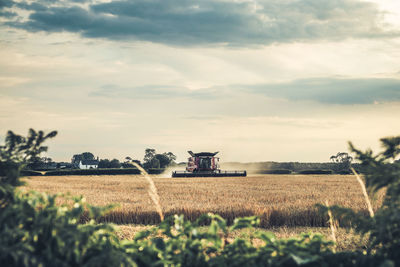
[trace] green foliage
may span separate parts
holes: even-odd
[[[102,159],[99,161],[98,168],[109,168],[110,164],[110,161],[107,159]]]
[[[114,159],[110,161],[110,168],[121,168],[121,164],[118,159]]]
[[[194,222],[186,221],[183,216],[176,215],[168,218],[156,227],[137,234],[134,240],[119,240],[112,225],[95,223],[96,219],[105,214],[109,207],[101,208],[88,205],[83,198],[63,197],[68,200],[65,205],[57,205],[55,196],[32,192],[25,193],[17,190],[15,186],[19,184],[19,169],[46,149],[40,143],[56,134],[45,135],[41,132],[37,133],[31,130],[28,138],[18,137],[10,131],[6,144],[0,151],[1,172],[0,195],[0,262],[5,266],[241,266],[399,266],[400,236],[399,226],[400,218],[400,162],[394,161],[400,153],[400,138],[383,139],[384,151],[374,157],[371,151],[363,152],[357,150],[351,145],[353,150],[368,172],[365,177],[368,190],[371,194],[383,188],[387,189],[383,205],[372,218],[338,207],[321,207],[325,212],[330,209],[338,218],[350,221],[359,232],[370,235],[369,251],[361,251],[334,253],[331,241],[327,241],[320,235],[305,233],[296,238],[286,239],[277,239],[272,233],[261,231],[249,231],[248,237],[230,238],[233,231],[259,226],[260,220],[256,217],[237,218],[230,227],[225,220],[218,215],[207,213]],[[203,224],[209,225],[204,229]],[[84,219],[89,222],[83,224]]]
[[[251,217],[236,219],[233,225],[228,227],[225,220],[215,214],[206,214],[193,223],[177,215],[169,218],[153,229],[138,234],[135,239],[132,248],[142,248],[142,253],[148,253],[147,262],[140,262],[139,253],[135,255],[137,262],[145,266],[161,264],[165,266],[251,266],[317,266],[324,261],[324,256],[332,253],[331,249],[332,243],[324,240],[322,236],[311,234],[304,234],[297,239],[279,240],[270,232],[255,232],[247,238],[238,238],[233,240],[229,238],[231,232],[239,229],[255,227],[260,221],[255,217]],[[210,224],[206,230],[202,230],[199,226],[204,224],[204,220]],[[256,239],[264,244],[256,247],[253,242]]]
[[[157,154],[155,149],[149,149],[149,148],[145,150],[144,163],[144,165],[143,165],[145,169],[164,169],[170,165],[175,163],[176,157],[172,152],[169,152],[161,154]]]
[[[145,163],[150,162],[154,157],[156,153],[156,151],[157,150],[148,148],[146,149],[145,149],[144,162]]]
[[[152,158],[149,162],[144,163],[144,167],[147,169],[154,168],[152,169],[156,169],[160,168],[160,163],[159,159],[158,159],[156,157]]]
[[[30,128],[27,138],[16,134],[9,130],[5,139],[5,145],[0,147],[0,177],[4,183],[12,185],[18,185],[19,183],[18,177],[21,170],[28,164],[38,160],[40,154],[47,151],[47,147],[41,145],[44,141],[57,135],[56,130],[46,134],[42,131],[37,132]]]
[[[77,154],[73,155],[72,159],[72,163],[77,163],[78,165],[80,161],[87,160],[94,160],[95,158],[94,154],[90,152],[84,152],[80,154]]]
[[[111,160],[106,159],[102,159],[99,161],[98,168],[120,168],[121,166],[121,164],[118,159],[114,159],[110,161]]]
[[[156,154],[155,156],[155,160],[156,158],[159,162],[159,168],[164,168],[168,166],[171,162],[170,158],[164,153],[165,154]]]
[[[351,173],[350,169],[351,167],[351,163],[353,160],[353,159],[348,153],[344,152],[339,152],[335,155],[332,155],[330,158],[331,161],[335,163],[334,170],[336,173],[345,174],[349,174]]]
[[[386,191],[384,200],[382,206],[375,212],[375,216],[371,217],[365,215],[346,208],[336,206],[328,208],[320,206],[321,209],[326,212],[330,209],[335,217],[345,223],[350,223],[359,233],[369,236],[369,246],[368,253],[377,257],[381,257],[387,260],[387,264],[392,263],[393,265],[400,266],[400,169],[400,163],[397,159],[400,153],[400,137],[391,137],[380,139],[384,150],[376,155],[370,150],[363,152],[357,149],[350,142],[350,149],[356,154],[356,158],[361,161],[361,166],[365,173],[364,177],[367,190],[371,196],[375,194],[382,189]]]
[[[14,200],[3,208],[0,214],[0,262],[6,266],[80,266],[84,265],[93,266],[113,266],[117,261],[123,263],[134,263],[120,248],[120,242],[113,232],[111,225],[95,224],[93,220],[89,223],[83,224],[78,223],[86,211],[92,219],[102,213],[104,209],[95,208],[85,204],[82,198],[73,198],[72,207],[62,206],[55,206],[56,197],[32,192],[30,193],[16,193]]]

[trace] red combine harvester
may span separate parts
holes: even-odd
[[[210,153],[212,152],[206,152],[194,153],[191,151],[187,152],[192,156],[188,158],[188,164],[185,171],[175,171],[172,173],[172,177],[228,177],[245,176],[247,175],[246,171],[221,171],[219,168],[219,158],[214,156],[219,152]]]

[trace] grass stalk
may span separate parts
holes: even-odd
[[[336,249],[337,240],[336,235],[336,225],[333,218],[333,215],[330,209],[329,204],[327,199],[325,202],[325,203],[328,208],[329,224],[330,226],[332,239],[335,243],[334,252]]]
[[[358,174],[354,169],[352,166],[351,169],[353,173],[356,177],[356,178],[360,185],[364,196],[364,198],[367,204],[367,207],[371,217],[374,217],[374,212],[371,203],[370,199],[366,190],[365,184],[364,183]]]
[[[138,168],[141,172],[141,173],[145,178],[149,184],[149,188],[148,193],[150,197],[155,205],[157,211],[160,217],[160,220],[163,221],[164,219],[164,215],[163,213],[161,204],[160,199],[158,194],[157,189],[152,178],[150,176],[140,165],[135,162],[131,162],[131,164]]]

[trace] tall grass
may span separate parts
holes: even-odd
[[[369,197],[364,183],[356,171],[351,166],[351,169],[353,173],[356,177],[356,178],[359,183],[361,187],[364,198],[368,208],[369,213],[371,217],[374,217],[374,213],[371,202]]]
[[[146,171],[145,169],[135,162],[131,162],[132,166],[133,165],[141,171],[141,173],[145,178],[149,184],[149,188],[148,193],[153,202],[160,217],[160,220],[163,221],[164,219],[164,215],[162,209],[162,208],[156,186],[155,185],[153,180]]]

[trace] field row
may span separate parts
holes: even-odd
[[[337,204],[366,212],[367,208],[359,185],[353,176],[339,175],[316,176],[304,175],[261,175],[257,176],[230,178],[161,178],[157,176],[153,176],[160,198],[163,211],[166,215],[183,214],[188,218],[193,219],[206,212],[217,213],[231,222],[237,217],[257,215],[261,218],[261,226],[266,228],[278,226],[326,226],[326,218],[318,213],[315,207],[315,203],[324,203],[327,199],[331,205]],[[152,201],[148,194],[148,183],[143,177],[132,175],[122,176],[75,176],[33,177],[28,180],[28,187],[39,191],[51,193],[64,193],[69,192],[75,195],[83,195],[89,203],[96,205],[119,204],[116,208],[102,219],[106,221],[121,224],[155,224],[159,222],[159,217]]]

